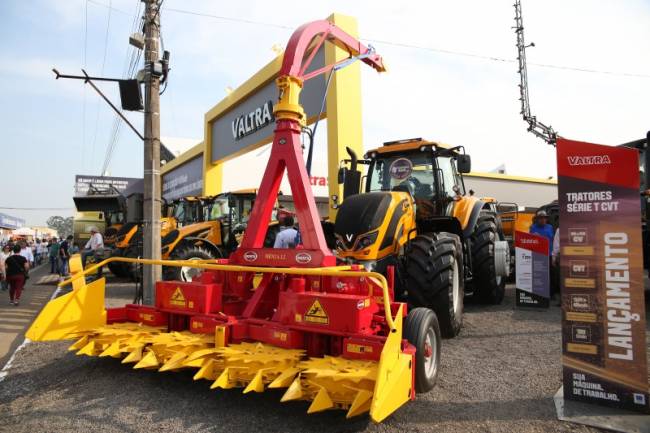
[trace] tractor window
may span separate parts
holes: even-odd
[[[253,207],[254,201],[253,199],[247,199],[249,198],[242,200],[242,221],[240,222],[248,222]]]
[[[175,203],[174,206],[174,210],[173,215],[176,220],[180,223],[184,222],[185,216],[185,206],[181,203]]]
[[[444,193],[448,196],[452,197],[456,195],[452,187],[457,186],[462,189],[462,184],[459,180],[456,170],[455,165],[450,157],[439,156],[437,159],[438,167],[441,173],[444,184]]]
[[[396,157],[384,159],[378,159],[373,162],[369,170],[367,183],[368,187],[368,191],[389,191],[400,188],[405,188],[413,192],[416,198],[429,199],[433,198],[433,188],[434,182],[432,160],[430,155],[423,154],[407,157]]]
[[[215,199],[213,203],[209,206],[205,208],[205,220],[214,221],[219,219],[228,217],[229,213],[228,198],[218,198],[220,199]]]

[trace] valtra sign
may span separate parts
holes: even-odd
[[[239,140],[244,137],[255,132],[260,129],[273,122],[274,121],[273,110],[273,105],[272,101],[269,101],[247,114],[239,116],[232,121],[232,132],[234,140]]]
[[[559,203],[560,207],[561,285],[563,318],[562,327],[563,353],[563,381],[565,398],[643,412],[650,412],[647,375],[643,259],[639,190],[640,186],[637,150],[558,139],[557,147]]]

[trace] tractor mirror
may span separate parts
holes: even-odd
[[[462,154],[457,156],[457,168],[460,173],[467,173],[471,172],[471,159],[470,155],[464,154]]]
[[[348,171],[349,170],[345,167],[340,167],[338,173],[338,178],[337,180],[339,185],[341,185],[345,183],[346,175]]]

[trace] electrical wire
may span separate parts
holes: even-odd
[[[109,35],[110,31],[110,26],[112,11],[112,0],[109,0],[108,12],[107,17],[107,23],[105,35],[105,43],[104,48],[102,65],[100,75],[104,74],[105,65],[106,61]],[[91,164],[93,163],[95,156],[95,150],[99,126],[99,122],[100,106],[98,100],[97,105],[96,118],[94,135],[91,150]]]
[[[361,40],[377,44],[381,44],[403,48],[414,49],[444,54],[474,58],[489,61],[508,63],[515,63],[516,59],[504,58],[495,56],[472,53],[425,46],[410,43],[396,42],[376,39],[360,38]],[[229,22],[270,27],[275,28],[289,30],[293,30],[294,27],[272,23],[230,17],[167,7],[165,10],[171,12],[216,19]],[[639,78],[650,78],[650,74],[633,73],[616,71],[599,70],[590,68],[577,67],[542,63],[527,63],[532,66],[577,72],[592,73]]]
[[[0,209],[5,210],[16,210],[31,211],[52,210],[71,210],[75,208],[67,207],[10,207],[0,206]]]
[[[511,63],[515,63],[516,59],[505,58],[494,56],[430,47],[410,43],[396,42],[374,39],[360,38],[361,40],[379,44],[391,45],[397,47],[421,50],[445,54],[469,57],[490,61]],[[193,11],[175,8],[166,7],[164,10],[176,13],[216,19],[228,22],[262,26],[294,31],[295,27],[273,23],[238,18]],[[600,70],[591,68],[587,68],[541,63],[528,63],[528,65],[539,67],[578,72],[603,74],[639,78],[650,78],[650,74],[635,73],[615,71]],[[95,0],[86,0],[92,3],[105,7],[110,8],[120,13],[129,14],[129,13],[105,4]]]
[[[113,123],[106,150],[101,172],[102,175],[106,175],[112,159],[116,145],[119,140],[121,130],[123,125],[123,121],[120,116],[115,113]],[[130,79],[135,77],[141,54],[141,50],[129,45],[127,49],[122,75],[122,77]],[[141,2],[137,2],[135,11],[133,17],[130,34],[134,33],[138,30],[138,26],[141,20]]]
[[[87,105],[86,100],[86,86],[83,86],[82,124],[82,135],[81,158],[81,167],[83,171],[85,168],[85,159],[86,137],[86,109]],[[88,16],[88,0],[86,0],[85,5],[84,37],[83,54],[83,62],[84,70],[86,69],[87,61],[87,38],[88,30],[87,32]]]

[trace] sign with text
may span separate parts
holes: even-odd
[[[548,308],[550,295],[549,285],[550,281],[549,274],[549,241],[545,237],[520,231],[515,231],[515,238],[516,293],[516,306],[521,307],[527,307]]]
[[[162,175],[162,195],[164,199],[169,201],[183,197],[190,196],[198,196],[202,195],[203,189],[203,156],[198,156],[170,170]]]
[[[25,226],[25,220],[20,218],[14,217],[8,214],[0,213],[0,228],[13,229],[17,229]]]
[[[101,189],[105,189],[109,187],[113,187],[123,194],[135,185],[143,179],[138,178],[116,177],[107,176],[85,175],[75,175],[75,195],[82,196],[87,194],[90,186],[91,185],[96,188]]]
[[[210,125],[211,131],[210,154],[212,163],[224,161],[240,155],[260,145],[271,141],[275,123],[275,119],[273,115],[273,102],[278,100],[278,89],[275,80],[271,80],[248,95],[237,104],[214,120]],[[304,109],[308,119],[314,119],[319,115],[326,92],[326,84],[325,75],[320,75],[305,82],[300,95],[300,102]],[[325,50],[324,45],[318,51],[306,72],[312,72],[322,67],[325,63]],[[327,112],[327,107],[325,107],[324,116]]]
[[[650,412],[646,347],[646,326],[642,259],[640,192],[638,152],[633,149],[599,145],[561,139],[557,140],[558,186],[560,211],[561,281],[563,318],[562,327],[564,398],[642,412]]]

